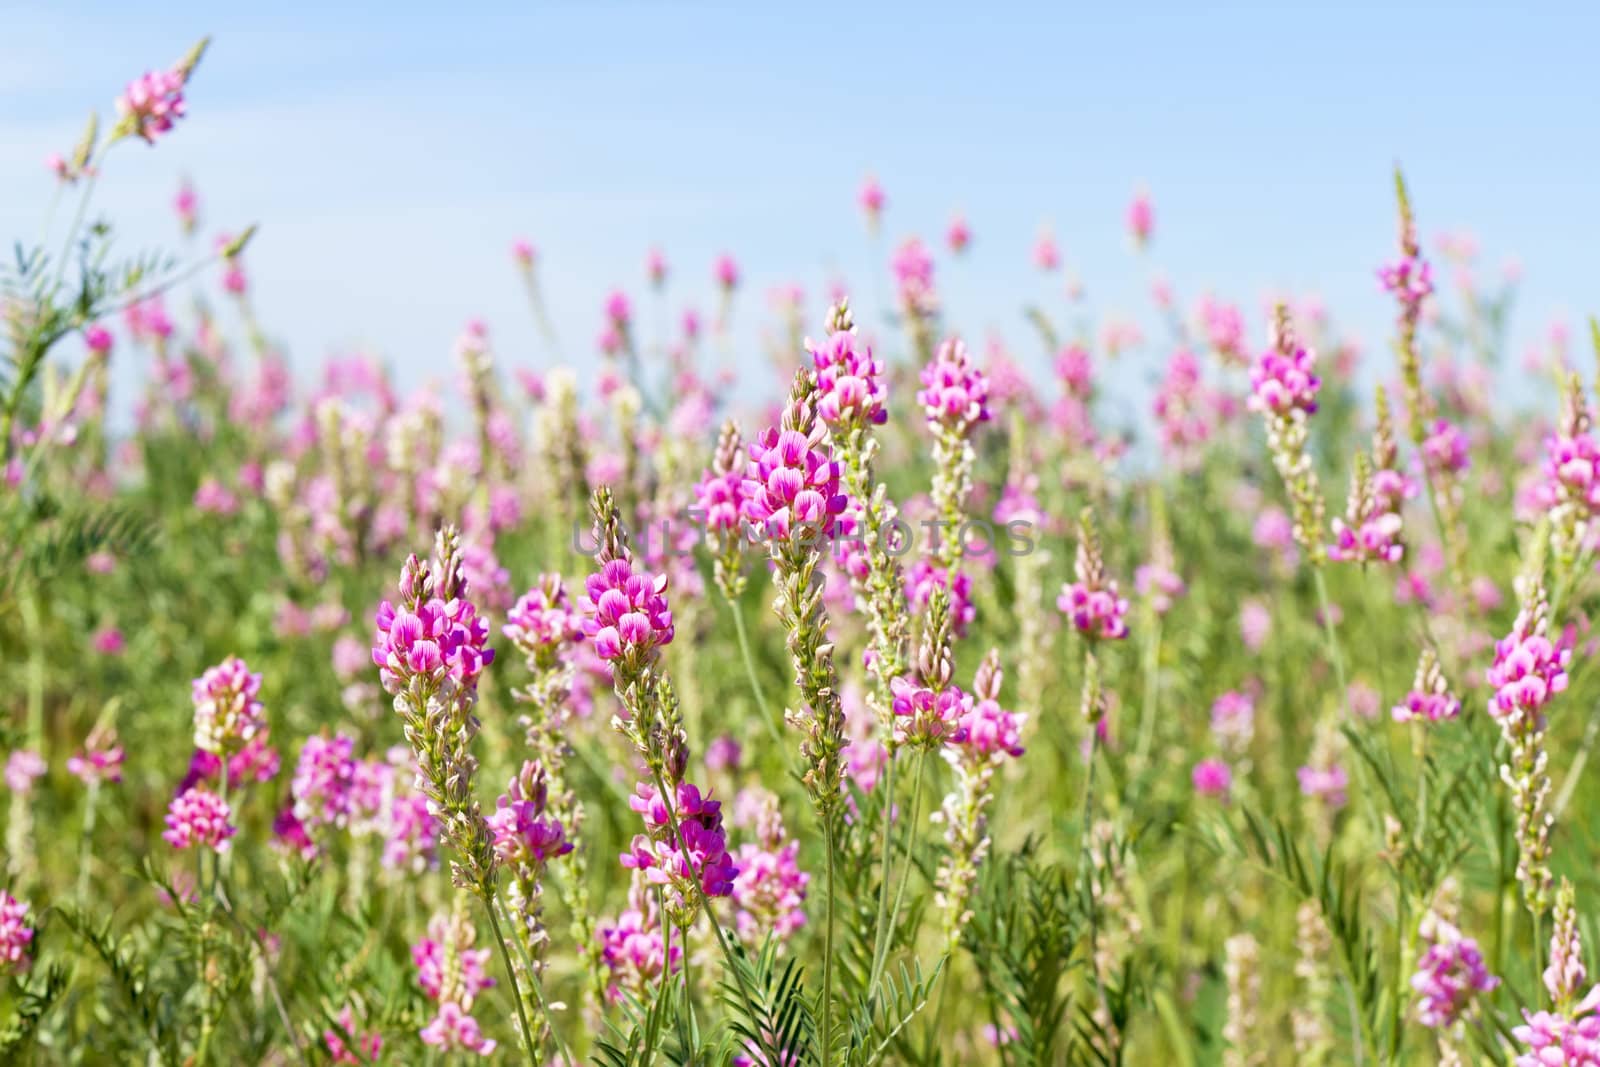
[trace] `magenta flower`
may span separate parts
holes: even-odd
[[[341,733],[332,736],[312,735],[304,741],[290,786],[294,816],[310,835],[325,826],[343,827],[348,825],[355,807],[354,788],[359,766],[353,755],[353,739]]]
[[[193,233],[198,223],[200,204],[198,194],[191,182],[184,178],[173,201],[173,207],[183,232],[188,235]]]
[[[1201,761],[1194,766],[1191,777],[1194,790],[1201,796],[1224,797],[1229,793],[1232,783],[1232,770],[1224,760],[1212,758]]]
[[[323,1031],[323,1039],[332,1063],[340,1065],[355,1065],[378,1062],[383,1044],[381,1034],[376,1031],[361,1033],[358,1029],[351,1006],[346,1005],[337,1016],[339,1029],[328,1028]],[[356,1043],[352,1048],[345,1040],[346,1035]]]
[[[697,880],[706,898],[729,896],[737,870],[727,850],[720,803],[701,793],[697,787],[686,782],[678,784],[673,814],[679,831],[675,836],[670,827],[666,805],[653,785],[641,782],[629,803],[633,810],[641,814],[652,836],[636,835],[628,852],[621,856],[622,866],[638,870],[647,883],[671,887],[685,903],[699,900],[691,886]]]
[[[908,602],[915,611],[922,612],[926,610],[935,588],[943,588],[948,595],[949,607],[953,631],[957,637],[965,636],[970,625],[976,619],[977,609],[973,597],[972,577],[965,572],[956,571],[952,581],[949,569],[926,557],[920,557],[905,575]]]
[[[1510,635],[1496,643],[1494,662],[1487,674],[1488,683],[1496,691],[1489,701],[1489,713],[1498,720],[1513,716],[1528,716],[1537,721],[1542,717],[1542,710],[1552,697],[1566,689],[1568,682],[1566,669],[1571,657],[1570,649],[1557,647],[1544,635],[1542,618],[1535,628],[1527,611],[1518,615]]]
[[[959,740],[962,720],[973,710],[973,699],[954,684],[937,691],[901,675],[891,680],[893,726],[896,743],[934,746]]]
[[[131,82],[116,102],[116,108],[130,131],[152,145],[159,136],[169,132],[178,120],[186,114],[186,106],[183,94],[186,78],[181,71],[172,70],[148,72]]]
[[[1417,1006],[1417,1018],[1421,1025],[1436,1029],[1450,1028],[1462,1018],[1477,995],[1490,992],[1500,984],[1499,978],[1490,975],[1478,946],[1473,939],[1463,937],[1454,926],[1431,914],[1424,919],[1424,931],[1428,944],[1411,979],[1411,986],[1420,996]]]
[[[820,346],[808,341],[807,347],[817,374],[817,414],[831,428],[849,428],[869,423],[882,425],[887,419],[883,381],[884,369],[882,362],[874,358],[871,349],[852,331],[836,331]]]
[[[167,827],[162,836],[173,847],[182,850],[201,845],[219,852],[227,851],[228,841],[238,830],[231,822],[232,809],[220,796],[202,788],[191,788],[175,797],[169,806],[165,821]]]
[[[618,558],[604,564],[599,572],[590,576],[586,584],[588,617],[583,624],[584,634],[593,641],[596,652],[603,660],[612,661],[627,657],[653,658],[658,648],[672,642],[675,630],[666,595],[667,577],[634,572],[630,559]]]
[[[553,858],[570,853],[574,846],[567,838],[561,821],[545,812],[547,797],[536,765],[525,761],[521,774],[512,779],[509,794],[499,796],[497,810],[485,819],[493,838],[493,846],[497,856],[504,862],[537,869]],[[537,783],[530,787],[525,783]]]
[[[1600,445],[1591,433],[1586,431],[1574,435],[1556,434],[1546,438],[1546,457],[1543,468],[1545,482],[1541,489],[1541,500],[1547,508],[1566,503],[1574,505],[1581,516],[1587,518],[1600,512]]]
[[[555,649],[581,640],[583,633],[583,618],[574,608],[558,575],[544,573],[508,612],[502,633],[525,653],[530,654],[542,649]]]
[[[114,338],[110,331],[102,325],[94,324],[84,330],[84,341],[90,352],[101,357],[107,356],[113,348]]]
[[[1390,711],[1395,722],[1403,722],[1424,719],[1430,722],[1436,722],[1457,718],[1461,709],[1460,701],[1447,692],[1441,693],[1414,689],[1408,693],[1405,699]]]
[[[489,1057],[498,1047],[496,1040],[483,1036],[479,1022],[454,1002],[445,1002],[440,1005],[437,1015],[419,1033],[423,1043],[443,1050],[448,1053],[462,1051],[470,1052],[483,1057]]]
[[[35,937],[35,931],[28,923],[28,905],[12,896],[6,891],[0,888],[0,974],[22,974],[31,966],[30,947]]]
[[[886,204],[886,197],[883,189],[875,175],[869,174],[864,180],[858,195],[859,202],[870,223],[875,225],[880,217]]]
[[[1217,301],[1209,296],[1202,298],[1199,307],[1199,316],[1207,341],[1215,351],[1229,360],[1242,363],[1244,359],[1244,325],[1242,315],[1237,307]]]
[[[891,268],[896,280],[897,292],[902,309],[909,315],[922,315],[932,313],[937,307],[937,299],[934,288],[934,261],[919,238],[911,237],[899,246],[891,261]]]
[[[1135,571],[1135,587],[1139,594],[1150,598],[1152,608],[1157,615],[1164,615],[1170,611],[1175,601],[1186,593],[1186,585],[1180,575],[1166,566],[1152,563],[1139,565]]]
[[[1212,706],[1210,716],[1211,732],[1226,750],[1239,752],[1248,746],[1253,735],[1254,700],[1248,693],[1237,691],[1226,691],[1217,697]]]
[[[1442,417],[1434,422],[1421,446],[1424,463],[1428,470],[1437,472],[1460,473],[1470,468],[1470,443],[1465,432]]]
[[[237,497],[215,477],[208,477],[197,487],[193,500],[194,505],[197,510],[204,513],[222,515],[230,515],[237,512],[239,505]]]
[[[117,783],[122,781],[122,765],[126,756],[123,747],[117,743],[114,731],[96,729],[90,733],[84,749],[68,759],[66,769],[86,785],[104,782]]]
[[[123,633],[116,627],[107,626],[100,629],[95,632],[92,639],[92,644],[96,652],[105,656],[119,656],[125,650],[126,642]]]
[[[602,923],[596,928],[601,947],[601,959],[611,973],[612,981],[607,994],[614,1000],[620,999],[624,990],[636,994],[641,993],[658,979],[666,968],[666,951],[656,917],[637,907],[622,913],[614,923]],[[676,970],[682,959],[681,945],[675,942],[671,949],[672,969]]]
[[[1379,267],[1378,276],[1384,290],[1395,296],[1407,313],[1413,316],[1418,315],[1421,304],[1434,290],[1430,265],[1421,255],[1419,250],[1403,255],[1393,263]]]
[[[1128,629],[1125,619],[1129,606],[1127,599],[1119,596],[1116,581],[1109,581],[1103,588],[1091,588],[1082,582],[1065,583],[1057,599],[1057,608],[1068,617],[1079,632],[1098,638],[1115,640],[1127,637]]]
[[[532,242],[525,238],[519,238],[513,241],[511,248],[511,253],[514,263],[524,271],[531,270],[536,259],[536,250]]]
[[[219,754],[235,752],[265,727],[265,711],[260,699],[261,675],[250,672],[244,661],[236,656],[230,656],[221,663],[207,670],[191,684],[194,709],[194,738],[196,746],[205,751]]]
[[[930,424],[964,430],[990,419],[988,378],[969,357],[965,344],[957,339],[942,342],[933,359],[921,372],[920,379],[923,387],[916,396]]]
[[[964,216],[958,213],[951,221],[948,227],[946,237],[948,246],[953,254],[962,255],[970,245],[972,238],[971,230]]]
[[[750,447],[750,458],[743,485],[743,514],[761,534],[773,540],[787,540],[796,524],[824,535],[830,534],[848,501],[840,490],[841,464],[828,458],[819,446],[820,428],[810,437],[795,430],[768,428]]]
[[[18,749],[11,752],[7,759],[4,772],[4,780],[9,790],[20,796],[24,796],[31,792],[34,781],[45,774],[47,768],[45,762],[40,754],[31,750]]]
[[[227,759],[228,779],[231,785],[267,781],[275,777],[281,768],[280,754],[270,743],[270,731],[263,730]],[[191,758],[188,771],[175,791],[180,793],[196,785],[210,783],[220,776],[222,761],[221,757],[197,748]]]
[[[418,603],[415,612],[383,600],[377,613],[372,659],[379,668],[385,690],[394,695],[404,691],[414,679],[420,679],[426,687],[437,688],[447,678],[466,690],[475,690],[481,671],[493,662],[495,650],[487,646],[488,626],[471,601],[459,597],[446,602],[436,597]],[[414,572],[417,565],[414,556],[407,564],[407,573]]]
[[[1004,757],[1018,758],[1025,753],[1019,735],[1026,716],[1003,709],[996,699],[987,698],[970,701],[971,707],[959,718],[952,742],[976,764],[996,763]]]
[[[1385,511],[1370,516],[1357,528],[1353,528],[1337,516],[1331,521],[1335,539],[1328,549],[1328,558],[1334,561],[1396,563],[1402,559],[1404,551],[1400,538],[1403,523],[1399,512]]]
[[[1341,765],[1334,763],[1322,767],[1307,765],[1297,768],[1297,776],[1302,794],[1309,797],[1318,798],[1331,807],[1336,808],[1343,806],[1346,800],[1346,791],[1348,787],[1348,774]]]
[[[1592,1013],[1600,1004],[1600,985],[1596,985],[1567,1016],[1545,1011],[1533,1012],[1524,1011],[1525,1025],[1513,1028],[1513,1036],[1527,1046],[1527,1052],[1515,1060],[1516,1067],[1600,1067],[1600,1017]]]
[[[729,534],[739,532],[745,499],[744,492],[745,480],[742,473],[736,470],[720,474],[708,470],[695,488],[697,506],[703,514],[702,520],[708,533]]]
[[[471,948],[473,937],[470,926],[459,926],[447,914],[434,916],[429,922],[427,935],[412,947],[413,961],[418,970],[418,983],[429,998],[437,1000],[446,992],[452,993],[462,1006],[469,1010],[480,991],[496,986],[496,980],[486,972],[492,950]]]
[[[1316,395],[1321,385],[1320,378],[1313,373],[1315,354],[1308,348],[1297,344],[1287,355],[1275,347],[1265,352],[1251,372],[1252,394],[1246,403],[1250,410],[1273,416],[1285,416],[1297,411],[1309,416],[1317,410]]]
[[[765,842],[742,845],[738,857],[739,871],[732,888],[732,897],[739,910],[735,913],[735,931],[746,945],[759,946],[769,933],[785,941],[806,924],[805,903],[810,876],[798,866],[799,842]]]
[[[715,261],[713,272],[716,282],[726,293],[730,293],[738,286],[740,278],[740,271],[736,260],[728,253],[722,253]]]
[[[1059,268],[1061,262],[1059,249],[1053,234],[1046,229],[1041,231],[1035,243],[1032,255],[1034,263],[1041,271],[1051,272]]]
[[[626,294],[620,290],[615,290],[608,297],[605,306],[605,316],[609,325],[617,331],[625,331],[629,326],[631,319],[631,304]]]
[[[1148,243],[1153,233],[1154,215],[1152,202],[1148,194],[1141,192],[1136,195],[1129,205],[1127,212],[1127,224],[1130,233],[1141,247]]]

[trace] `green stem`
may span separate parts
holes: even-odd
[[[1142,770],[1146,767],[1153,735],[1159,696],[1159,660],[1162,635],[1160,617],[1152,611],[1148,624],[1148,638],[1145,644],[1144,668],[1145,674],[1144,697],[1140,720],[1138,741],[1133,766]]]
[[[880,979],[886,962],[913,867],[915,839],[920,813],[927,748],[919,751],[914,773],[915,778],[904,846],[906,857],[899,885],[896,891],[887,926],[884,931],[883,950],[875,963],[868,985],[869,995]]]
[[[825,953],[823,963],[822,1036],[822,1060],[824,1067],[830,1067],[832,1060],[832,967],[834,952],[835,918],[835,848],[833,818],[825,815],[824,820],[827,890],[825,940]]]
[[[892,822],[894,789],[895,753],[891,752],[885,769],[883,811],[881,817],[881,873],[875,926],[871,978],[868,985],[868,991],[874,986],[881,971],[880,958],[885,951],[884,944],[889,898],[889,890],[892,880]]]
[[[1339,698],[1342,706],[1348,711],[1348,690],[1343,657],[1331,613],[1323,570],[1320,566],[1313,566],[1312,572],[1325,634],[1339,687]]]
[[[545,1025],[568,1067],[573,1067],[573,1060],[566,1045],[555,1028],[553,1016],[543,995],[542,982],[532,956],[526,944],[526,939],[519,933],[513,940],[516,945],[531,987],[532,992],[542,1014]],[[515,925],[515,918],[503,901],[497,901],[505,912],[505,922],[515,930],[520,931],[521,927]]]
[[[1556,793],[1552,809],[1552,817],[1559,821],[1566,808],[1570,802],[1589,759],[1597,738],[1600,734],[1600,713],[1591,712],[1578,752],[1560,786]]]
[[[492,895],[483,892],[480,897],[484,904],[492,932],[498,947],[504,969],[512,986],[511,995],[519,1022],[523,1045],[530,1067],[541,1067],[533,1043],[533,1034],[523,1005],[519,981],[495,911]]]
[[[774,718],[764,692],[760,684],[754,664],[747,632],[742,611],[738,603],[731,598],[727,599],[734,621],[742,659],[749,684],[764,723],[771,734],[774,741],[783,744],[782,723]]]
[[[716,916],[697,874],[691,880],[695,893],[712,927],[714,935],[725,961],[733,972],[749,1019],[754,1020],[761,1018],[754,1005],[755,999],[745,977],[745,971],[734,958],[720,923]],[[660,766],[657,762],[651,769],[654,785],[666,811],[668,825],[680,850],[686,855],[690,852],[685,843],[675,809],[675,798],[667,792],[661,773]]]
[[[96,825],[98,796],[100,787],[99,777],[93,777],[89,782],[86,799],[86,807],[79,853],[79,867],[76,890],[76,896],[81,906],[85,904],[88,887],[90,866],[93,855],[92,841]]]

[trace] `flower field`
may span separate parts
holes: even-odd
[[[1334,314],[1305,299],[1182,301],[1162,284],[1139,320],[1100,317],[1080,299],[998,309],[1009,341],[981,339],[941,301],[941,275],[983,236],[959,214],[940,234],[887,243],[861,293],[892,293],[870,317],[844,282],[818,302],[786,290],[769,307],[766,351],[731,353],[731,317],[761,315],[732,253],[711,264],[715,312],[647,328],[675,267],[656,249],[615,292],[593,294],[598,337],[562,363],[542,282],[560,260],[517,238],[508,257],[548,351],[503,352],[491,324],[469,320],[429,386],[408,392],[380,357],[338,356],[298,376],[255,311],[250,247],[272,230],[214,233],[189,182],[174,201],[173,252],[130,255],[92,203],[127,153],[161,152],[205,101],[204,41],[175,64],[139,77],[38,175],[44,237],[0,263],[0,765],[0,1064],[168,1064],[1035,1065],[1600,1064],[1595,801],[1600,515],[1599,351],[1556,334],[1523,357],[1523,389],[1502,393],[1515,282],[1484,282],[1467,241],[1423,236],[1429,196],[1394,174],[1394,239],[1363,264],[1392,310],[1386,342],[1360,352]],[[1160,216],[1141,191],[1118,221],[1141,260],[1159,259]],[[839,223],[878,236],[892,205],[871,176]],[[1110,380],[1143,361],[1131,422],[1112,416]],[[1032,249],[1037,272],[1061,275],[1062,252],[1047,231]]]

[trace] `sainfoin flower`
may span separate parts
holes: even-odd
[[[735,931],[747,945],[759,945],[770,933],[785,941],[806,923],[805,902],[810,876],[798,866],[799,842],[787,840],[776,796],[760,789],[740,794],[741,805],[752,792],[757,793],[755,818],[757,841],[742,844],[738,856],[739,872],[732,887],[732,898],[738,909],[735,915]]]
[[[67,760],[67,770],[86,784],[105,782],[117,783],[123,779],[121,769],[125,756],[124,748],[119,744],[114,730],[97,728],[90,733],[83,749]]]
[[[653,785],[640,782],[636,795],[629,799],[631,808],[642,815],[652,835],[636,835],[628,852],[621,857],[622,866],[638,870],[648,883],[671,888],[687,906],[699,899],[693,886],[696,881],[706,898],[729,896],[737,870],[727,850],[720,803],[701,793],[697,787],[687,782],[678,785],[672,813],[677,825],[677,835],[672,832],[666,804]]]
[[[643,907],[636,906],[624,912],[612,923],[601,922],[597,929],[601,950],[601,958],[611,975],[608,993],[612,999],[620,999],[622,992],[641,993],[659,978],[666,966],[666,951],[657,917]],[[671,948],[672,967],[676,970],[682,959],[681,945],[675,941]]]
[[[590,611],[583,624],[584,634],[593,640],[596,653],[603,659],[610,661],[632,656],[653,657],[658,648],[670,643],[674,636],[672,613],[666,599],[667,578],[634,571],[629,558],[616,558],[603,564],[600,571],[587,579],[586,588]]]
[[[1499,720],[1515,715],[1540,717],[1544,707],[1553,696],[1565,690],[1568,683],[1566,669],[1571,657],[1570,649],[1558,648],[1545,635],[1541,617],[1536,624],[1531,614],[1525,611],[1518,616],[1510,635],[1496,643],[1494,661],[1488,672],[1487,681],[1495,691],[1489,701],[1489,713]]]
[[[332,1063],[342,1065],[356,1065],[378,1062],[383,1044],[382,1035],[375,1031],[363,1033],[359,1031],[351,1006],[346,1005],[337,1016],[338,1029],[328,1028],[323,1031],[323,1040]],[[346,1041],[346,1037],[355,1042],[353,1046]]]
[[[974,764],[996,763],[1006,757],[1015,758],[1022,756],[1025,750],[1021,742],[1021,728],[1027,716],[1004,709],[996,698],[982,697],[969,700],[970,706],[958,719],[956,731],[952,738],[954,745]]]
[[[554,858],[571,852],[574,846],[567,838],[561,821],[545,812],[545,798],[537,795],[527,795],[519,788],[520,778],[513,781],[512,793],[500,796],[496,811],[487,817],[496,855],[504,862],[537,868]]]
[[[841,465],[827,456],[820,447],[822,426],[809,436],[796,430],[769,427],[750,447],[750,458],[743,485],[743,513],[760,534],[774,541],[786,541],[797,525],[824,535],[831,532],[848,502],[840,487]]]
[[[835,330],[821,345],[808,341],[807,345],[817,377],[817,415],[829,427],[845,427],[884,423],[887,419],[882,363],[874,357],[870,347],[851,330]]]
[[[117,110],[132,133],[153,144],[159,136],[170,131],[178,120],[186,114],[186,105],[183,94],[186,78],[180,70],[147,72],[129,84],[116,103]]]
[[[235,656],[230,656],[221,663],[205,671],[192,685],[195,730],[194,739],[197,748],[219,755],[237,751],[263,728],[265,722],[264,709],[260,699],[261,675],[250,672],[244,661]]]
[[[899,743],[934,745],[957,739],[963,719],[972,709],[972,698],[963,692],[959,686],[949,685],[938,691],[904,676],[891,679],[892,709],[895,740]]]
[[[1207,796],[1226,796],[1232,785],[1232,770],[1224,760],[1210,758],[1196,763],[1191,775],[1193,787],[1197,793]]]
[[[0,975],[26,972],[31,965],[30,948],[35,936],[35,931],[28,923],[28,905],[12,896],[9,892],[0,888]]]
[[[1317,412],[1316,396],[1322,382],[1314,372],[1315,355],[1308,347],[1296,346],[1286,352],[1274,349],[1265,353],[1251,372],[1252,394],[1247,402],[1251,410],[1265,414],[1283,416],[1295,411],[1308,415]]]
[[[413,945],[412,956],[419,984],[429,998],[455,1003],[469,1011],[480,991],[495,986],[497,981],[486,972],[492,950],[472,948],[476,933],[464,917],[448,914],[439,914],[430,919],[426,936]]]
[[[542,649],[555,649],[581,639],[583,635],[582,617],[574,608],[557,574],[541,575],[532,588],[523,594],[507,614],[502,633],[527,655]]]
[[[4,771],[4,780],[7,787],[14,794],[24,796],[31,792],[35,780],[43,776],[47,769],[44,759],[37,752],[26,749],[18,749],[11,752],[7,759]]]
[[[745,478],[740,470],[731,470],[720,473],[714,470],[707,470],[695,489],[696,503],[707,532],[719,534],[737,533],[740,528],[745,497],[744,492]]]
[[[1499,978],[1490,975],[1478,946],[1473,939],[1462,936],[1459,930],[1433,913],[1424,916],[1422,933],[1427,946],[1411,979],[1411,986],[1419,995],[1417,1018],[1421,1025],[1436,1029],[1450,1027],[1460,1020],[1478,994],[1490,992],[1499,985]]]
[[[923,387],[916,396],[930,424],[964,428],[990,419],[988,377],[969,356],[965,344],[959,340],[946,340],[940,344],[933,360],[922,369],[920,378]]]
[[[357,772],[357,762],[353,755],[354,739],[342,733],[331,736],[311,735],[303,744],[290,787],[294,816],[307,832],[313,835],[322,827],[344,827],[348,825],[353,808],[352,791]]]
[[[485,1037],[477,1020],[467,1013],[455,1002],[447,1001],[441,1004],[435,1017],[419,1032],[422,1043],[441,1049],[447,1053],[461,1051],[471,1052],[482,1057],[489,1057],[498,1046],[494,1039]]]
[[[905,576],[908,603],[918,613],[926,611],[934,589],[943,589],[948,595],[950,616],[954,633],[957,637],[965,636],[969,627],[976,618],[977,610],[973,597],[972,577],[964,571],[956,571],[953,577],[947,568],[925,556],[915,562]]]
[[[180,794],[171,801],[165,821],[167,827],[162,836],[173,847],[181,850],[201,846],[220,852],[225,851],[237,829],[231,822],[232,809],[219,795],[195,786]]]
[[[1102,588],[1091,588],[1082,581],[1065,584],[1057,600],[1057,608],[1070,619],[1074,627],[1084,634],[1107,639],[1120,639],[1126,637],[1128,633],[1125,617],[1129,607],[1127,599],[1119,596],[1115,581]]]
[[[1435,722],[1456,718],[1461,710],[1460,701],[1451,694],[1435,653],[1430,649],[1425,649],[1421,655],[1413,687],[1404,700],[1392,709],[1392,718],[1397,722],[1420,720]]]
[[[1515,1059],[1516,1067],[1600,1067],[1600,1016],[1593,1014],[1600,1003],[1600,985],[1595,985],[1569,1013],[1562,1014],[1548,1011],[1524,1012],[1525,1024],[1513,1028],[1513,1036],[1526,1047],[1526,1051]]]
[[[421,678],[434,689],[447,678],[463,688],[474,690],[482,670],[494,661],[495,649],[487,647],[488,625],[470,601],[458,597],[447,602],[436,597],[419,603],[413,612],[384,600],[377,613],[372,659],[377,666],[385,689],[393,695],[403,691],[413,678]]]

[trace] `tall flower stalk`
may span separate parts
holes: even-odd
[[[827,429],[817,417],[818,388],[816,374],[803,368],[797,375],[780,426],[766,430],[752,446],[746,475],[744,513],[753,531],[767,543],[777,586],[776,611],[787,633],[787,643],[802,704],[784,713],[787,722],[802,733],[803,783],[824,832],[827,889],[822,1011],[822,1059],[826,1065],[832,1061],[832,981],[835,898],[835,836],[843,805],[844,719],[819,566],[824,547],[835,530],[846,499],[840,491],[840,465],[822,451]]]
[[[417,764],[419,784],[443,838],[457,854],[451,866],[453,884],[476,895],[483,904],[508,976],[516,986],[518,979],[495,906],[497,859],[491,834],[473,790],[477,764],[470,745],[480,726],[473,712],[481,673],[494,660],[494,650],[487,646],[488,626],[470,599],[462,567],[459,535],[453,526],[439,530],[433,559],[426,562],[411,554],[401,571],[398,605],[385,600],[378,610],[372,655]],[[513,997],[524,1047],[531,1065],[540,1061],[520,990]]]

